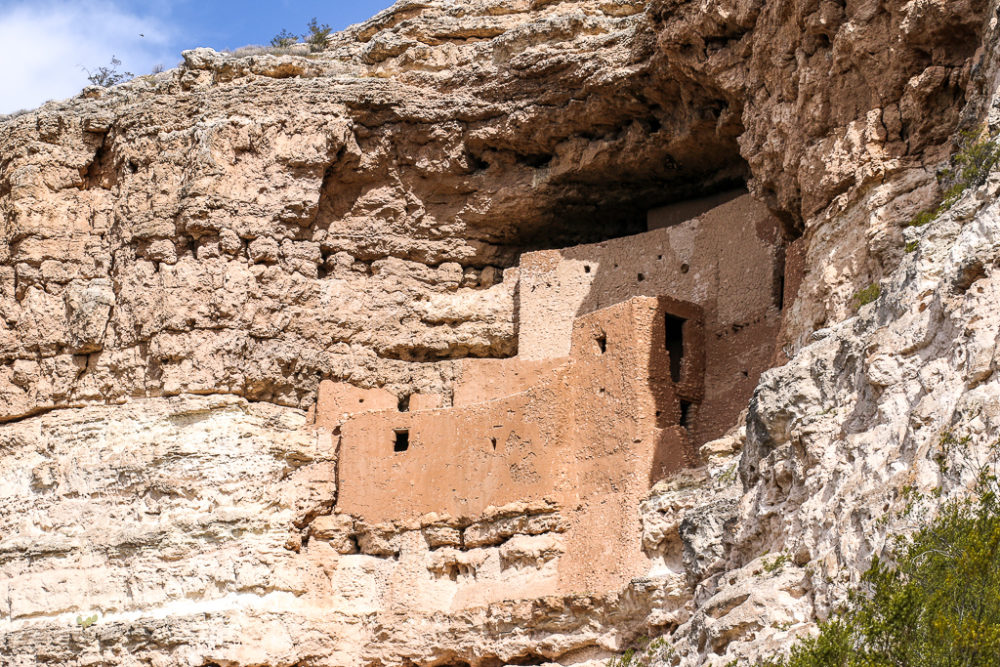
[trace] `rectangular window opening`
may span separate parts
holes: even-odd
[[[395,437],[394,448],[394,452],[404,452],[408,450],[409,444],[409,429],[396,429],[394,432]]]
[[[665,346],[669,356],[670,364],[670,372],[671,378],[674,383],[680,382],[681,376],[682,360],[684,352],[684,347],[683,330],[686,319],[669,314],[665,316],[666,331],[665,336]]]

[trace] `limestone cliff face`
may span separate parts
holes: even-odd
[[[993,174],[929,227],[904,226],[939,196],[936,171],[947,163],[958,129],[1000,129],[1000,66],[996,0],[631,0],[403,1],[337,36],[322,54],[228,56],[201,49],[186,53],[182,67],[0,121],[0,586],[0,662],[16,665],[400,665],[598,664],[640,635],[665,635],[676,665],[726,664],[781,647],[825,615],[895,527],[878,521],[908,484],[959,494],[968,480],[943,474],[935,461],[945,431],[984,447],[1000,430],[1000,277],[1000,175]],[[803,267],[783,311],[781,365],[764,374],[742,424],[702,449],[704,466],[657,485],[642,507],[643,545],[658,565],[620,591],[517,599],[481,606],[451,607],[470,559],[516,555],[517,568],[482,572],[489,585],[529,587],[548,564],[546,529],[531,529],[548,510],[513,506],[480,519],[479,531],[504,535],[433,569],[413,565],[437,558],[422,526],[346,527],[336,519],[337,453],[330,433],[309,426],[318,382],[330,378],[400,394],[450,392],[463,357],[509,357],[518,351],[517,254],[641,232],[647,209],[744,183],[782,219],[788,262]],[[852,295],[873,282],[882,287],[876,302],[858,308]]]

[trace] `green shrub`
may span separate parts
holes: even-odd
[[[122,64],[121,60],[113,55],[110,62],[110,67],[99,67],[93,73],[88,69],[84,68],[88,75],[88,81],[93,85],[105,87],[110,87],[134,78],[134,74],[130,72],[119,72],[118,69]]]
[[[969,187],[978,187],[985,183],[990,173],[1000,159],[1000,148],[997,144],[997,136],[984,136],[982,131],[976,132],[966,131],[961,133],[960,150],[952,159],[952,168],[945,171],[942,176],[945,181],[958,186],[963,190]]]
[[[94,614],[86,618],[78,615],[76,619],[77,625],[81,627],[85,630],[97,622],[98,618],[98,614]]]
[[[674,651],[665,638],[661,637],[651,640],[647,637],[640,637],[635,646],[628,649],[618,656],[614,656],[607,662],[607,667],[650,667],[654,665],[668,664],[674,657]]]
[[[934,221],[953,206],[967,189],[983,185],[994,167],[1000,162],[1000,147],[997,135],[984,135],[983,131],[965,131],[960,134],[959,151],[951,158],[951,166],[939,173],[939,181],[946,187],[941,201],[933,207],[921,212],[910,221],[909,226],[922,226]]]
[[[853,297],[856,306],[860,308],[873,302],[878,299],[881,294],[881,287],[877,284],[870,284],[870,285],[859,291]]]
[[[919,213],[910,221],[909,226],[914,227],[923,226],[932,222],[942,213],[947,209],[936,208],[925,210]]]
[[[906,253],[910,253],[914,252],[918,249],[919,245],[919,240],[913,240],[905,243],[904,249]]]
[[[769,574],[773,574],[776,572],[780,572],[788,561],[788,556],[785,554],[780,554],[771,559],[764,558],[762,561],[762,565],[765,571]]]
[[[303,40],[310,45],[312,51],[321,51],[326,48],[328,39],[332,31],[329,25],[325,24],[318,24],[317,20],[315,17],[307,24],[308,32],[302,36]]]
[[[291,46],[298,42],[298,36],[284,29],[276,35],[270,41],[270,46],[281,48],[286,48]]]
[[[880,667],[884,666],[929,667],[935,666],[1000,667],[1000,504],[997,479],[986,466],[980,472],[978,497],[946,503],[936,518],[909,537],[895,537],[885,559],[875,559],[861,580],[861,587],[851,595],[847,606],[821,627],[818,635],[798,643],[787,657],[762,663],[769,667]]]

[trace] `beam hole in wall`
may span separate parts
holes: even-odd
[[[690,269],[689,265],[686,263],[682,263],[680,269],[681,273],[684,274],[688,273]]]
[[[395,429],[394,434],[395,438],[393,452],[404,452],[408,450],[409,446],[409,429]]]
[[[683,331],[686,320],[671,314],[666,314],[665,319],[665,346],[669,355],[670,365],[670,373],[672,381],[676,383],[680,382],[681,378],[682,361],[684,352],[684,342]]]
[[[592,270],[590,265],[584,265],[584,272],[589,274],[591,271]]]
[[[643,282],[645,279],[645,277],[643,273],[638,273],[637,276],[637,281],[639,282]]]
[[[607,338],[605,333],[601,331],[595,339],[596,347],[596,353],[600,355],[606,354],[607,346]]]

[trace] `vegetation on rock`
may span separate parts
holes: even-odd
[[[912,667],[949,665],[986,667],[1000,665],[1000,491],[992,465],[981,468],[976,497],[946,503],[935,519],[910,536],[895,536],[885,558],[875,558],[861,580],[861,587],[853,592],[846,607],[821,626],[819,634],[800,643],[783,659],[762,663],[766,667],[850,667],[904,665]],[[910,493],[905,513],[913,510],[915,493]]]
[[[271,46],[282,48],[286,48],[298,42],[298,36],[284,29],[276,35],[270,41]]]
[[[655,664],[671,664],[675,654],[674,650],[667,642],[666,637],[660,637],[652,640],[647,637],[640,637],[636,646],[628,649],[621,654],[613,657],[607,662],[607,667],[648,667]]]
[[[307,23],[307,31],[300,36],[287,30],[283,29],[270,40],[270,46],[276,49],[286,49],[298,43],[300,39],[309,46],[311,51],[316,52],[324,50],[327,46],[332,30],[328,24],[322,24],[314,17]]]
[[[88,69],[84,68],[88,75],[88,81],[93,85],[104,87],[110,87],[134,78],[134,74],[130,72],[121,72],[117,69],[122,65],[122,61],[115,56],[111,56],[110,67],[101,66],[92,72]]]
[[[881,287],[877,284],[871,284],[859,291],[854,296],[855,303],[859,308],[863,306],[871,303],[878,299],[881,294]]]
[[[328,40],[332,31],[331,27],[327,24],[319,24],[314,16],[307,25],[308,32],[302,36],[304,41],[311,46],[312,51],[320,51],[326,48]]]
[[[939,173],[939,179],[944,189],[941,201],[935,206],[920,212],[910,221],[910,226],[923,226],[935,220],[952,207],[969,188],[984,185],[991,171],[1000,159],[1000,147],[997,136],[985,136],[982,131],[965,131],[960,134],[959,150],[951,159],[951,166]]]

